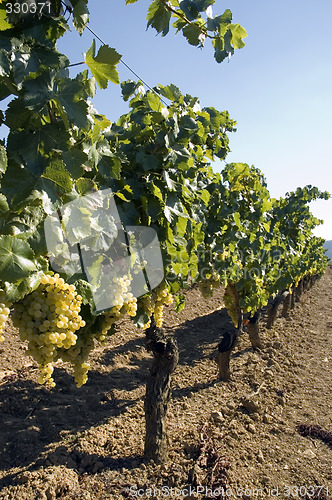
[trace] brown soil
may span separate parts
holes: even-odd
[[[68,499],[179,498],[209,498],[208,493],[186,495],[186,488],[200,486],[224,487],[228,498],[312,498],[314,488],[320,487],[326,498],[332,494],[332,445],[328,438],[332,430],[332,270],[326,274],[291,312],[291,319],[278,318],[273,330],[262,329],[265,348],[255,353],[250,346],[247,333],[242,335],[232,358],[232,382],[224,383],[217,380],[216,347],[223,330],[231,327],[226,312],[222,307],[222,291],[217,291],[211,300],[203,300],[195,287],[187,293],[187,306],[178,316],[169,307],[164,324],[177,336],[180,352],[180,361],[173,378],[173,397],[169,406],[168,423],[170,442],[168,464],[157,466],[142,459],[144,439],[144,417],[143,404],[146,376],[152,359],[144,348],[144,332],[135,329],[129,322],[123,322],[107,347],[98,346],[92,356],[88,384],[77,390],[67,365],[58,362],[55,375],[56,389],[50,390],[37,385],[38,371],[33,361],[24,355],[25,348],[12,326],[8,326],[5,342],[1,344],[0,385],[1,430],[0,443],[0,500]],[[320,426],[328,439],[301,436],[297,430],[299,424]]]

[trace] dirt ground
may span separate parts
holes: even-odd
[[[216,292],[212,299],[204,300],[196,288],[188,291],[186,308],[177,316],[170,306],[166,313],[165,327],[176,335],[180,351],[180,360],[172,381],[173,393],[168,412],[169,461],[161,467],[143,460],[145,382],[151,359],[144,346],[144,333],[127,322],[121,324],[118,333],[111,338],[108,346],[98,345],[92,356],[89,379],[86,385],[77,390],[67,365],[58,362],[55,372],[56,388],[49,390],[37,384],[38,370],[32,359],[23,355],[26,347],[19,339],[14,328],[9,326],[5,335],[6,339],[0,346],[0,500],[65,499],[180,498],[240,498],[246,500],[258,498],[328,498],[332,495],[332,369],[332,274],[331,269],[296,305],[289,320],[279,317],[273,330],[262,329],[264,348],[256,353],[251,349],[247,333],[241,336],[231,361],[232,379],[228,384],[217,380],[216,346],[224,329],[232,327],[222,303],[222,290]],[[297,429],[299,424],[316,425],[325,430],[325,439],[301,436]],[[313,496],[315,489],[322,495]]]

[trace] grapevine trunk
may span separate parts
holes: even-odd
[[[157,328],[153,320],[151,326],[146,330],[147,349],[152,351],[154,357],[148,378],[146,388],[146,394],[144,403],[146,428],[145,445],[144,454],[146,458],[153,459],[157,464],[167,460],[167,440],[166,417],[168,404],[171,392],[171,376],[175,369],[178,363],[178,350],[177,343],[174,337],[165,335],[161,329]]]

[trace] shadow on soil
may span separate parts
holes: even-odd
[[[103,354],[97,362],[109,368],[107,373],[94,370],[90,371],[88,384],[77,390],[72,376],[62,369],[56,369],[54,376],[57,385],[55,389],[49,390],[34,383],[29,377],[29,373],[18,374],[18,378],[0,386],[0,427],[2,431],[0,437],[0,460],[3,470],[15,467],[25,467],[30,470],[45,462],[45,458],[38,458],[54,442],[66,443],[60,433],[65,431],[70,435],[76,435],[91,427],[107,422],[109,418],[118,416],[129,407],[136,404],[139,399],[128,399],[124,397],[117,397],[117,391],[129,392],[145,384],[151,359],[139,357],[139,353],[144,345],[144,333],[141,338],[131,340]],[[196,362],[215,350],[223,332],[234,328],[224,308],[202,317],[198,317],[193,320],[184,322],[175,332],[179,347],[180,357],[179,364],[192,366]],[[103,466],[114,468],[137,466],[137,461],[142,461],[141,457],[123,457],[119,459],[112,459],[111,450],[109,459],[90,456],[91,470],[87,467],[87,472],[92,472],[97,461],[102,462]],[[212,384],[211,379],[193,387],[180,388],[174,391],[173,397],[180,398]],[[111,369],[118,354],[129,354],[129,358],[125,366]],[[82,462],[90,463],[86,457],[75,458],[69,455],[71,467],[79,469]],[[4,478],[0,487],[11,483],[15,478],[11,475]],[[68,458],[68,452],[63,455],[64,466]]]

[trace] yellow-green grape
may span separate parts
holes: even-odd
[[[162,284],[154,290],[153,290],[151,294],[147,295],[140,299],[140,308],[143,308],[149,319],[144,325],[143,329],[149,328],[151,324],[151,316],[154,315],[155,322],[157,327],[161,327],[163,320],[163,313],[164,305],[168,305],[173,303],[173,296],[169,291],[166,285]]]
[[[88,378],[87,374],[90,367],[91,366],[87,363],[83,362],[84,363],[80,363],[74,364],[74,371],[75,381],[78,388],[79,388],[87,382]]]
[[[213,272],[210,277],[209,280],[213,288],[218,288],[220,285],[220,275],[217,273]]]
[[[10,305],[5,299],[5,298],[4,294],[0,292],[0,342],[5,340],[2,334],[4,330],[6,323],[10,313]]]
[[[80,314],[82,298],[77,293],[74,285],[68,284],[56,273],[54,276],[43,275],[39,287],[14,306],[14,325],[18,327],[21,339],[28,341],[28,347],[27,354],[32,356],[38,364],[41,372],[38,382],[54,387],[55,383],[52,377],[53,369],[52,363],[61,357],[58,353],[69,349],[76,344],[78,337],[75,332],[86,325]]]
[[[214,288],[218,288],[220,285],[220,275],[214,272],[210,273],[212,274],[207,275],[206,280],[199,282],[199,288],[202,295],[205,299],[212,297]]]
[[[217,253],[216,258],[219,261],[225,261],[230,255],[230,254],[226,249],[225,251]]]
[[[143,309],[149,319],[148,320],[143,326],[143,329],[147,329],[151,324],[151,317],[154,311],[154,302],[151,295],[150,294],[145,296],[144,296],[139,299],[138,306],[139,309]]]
[[[157,327],[161,327],[163,322],[163,313],[164,305],[160,304],[162,305],[156,305],[154,312],[154,316],[155,322]]]
[[[204,298],[206,299],[212,297],[212,294],[213,290],[211,284],[208,282],[210,281],[202,281],[204,282],[199,282],[199,289],[203,297]]]
[[[102,342],[106,340],[107,334],[111,328],[116,322],[127,314],[132,317],[136,316],[137,308],[137,300],[130,291],[130,280],[128,276],[124,276],[123,278],[113,278],[115,297],[113,301],[113,306],[111,310],[107,312],[104,316],[101,334],[98,339]]]
[[[157,327],[161,327],[163,322],[163,315],[164,305],[168,305],[173,303],[173,297],[165,285],[162,285],[153,291],[154,299],[154,309],[153,313],[156,324]]]

